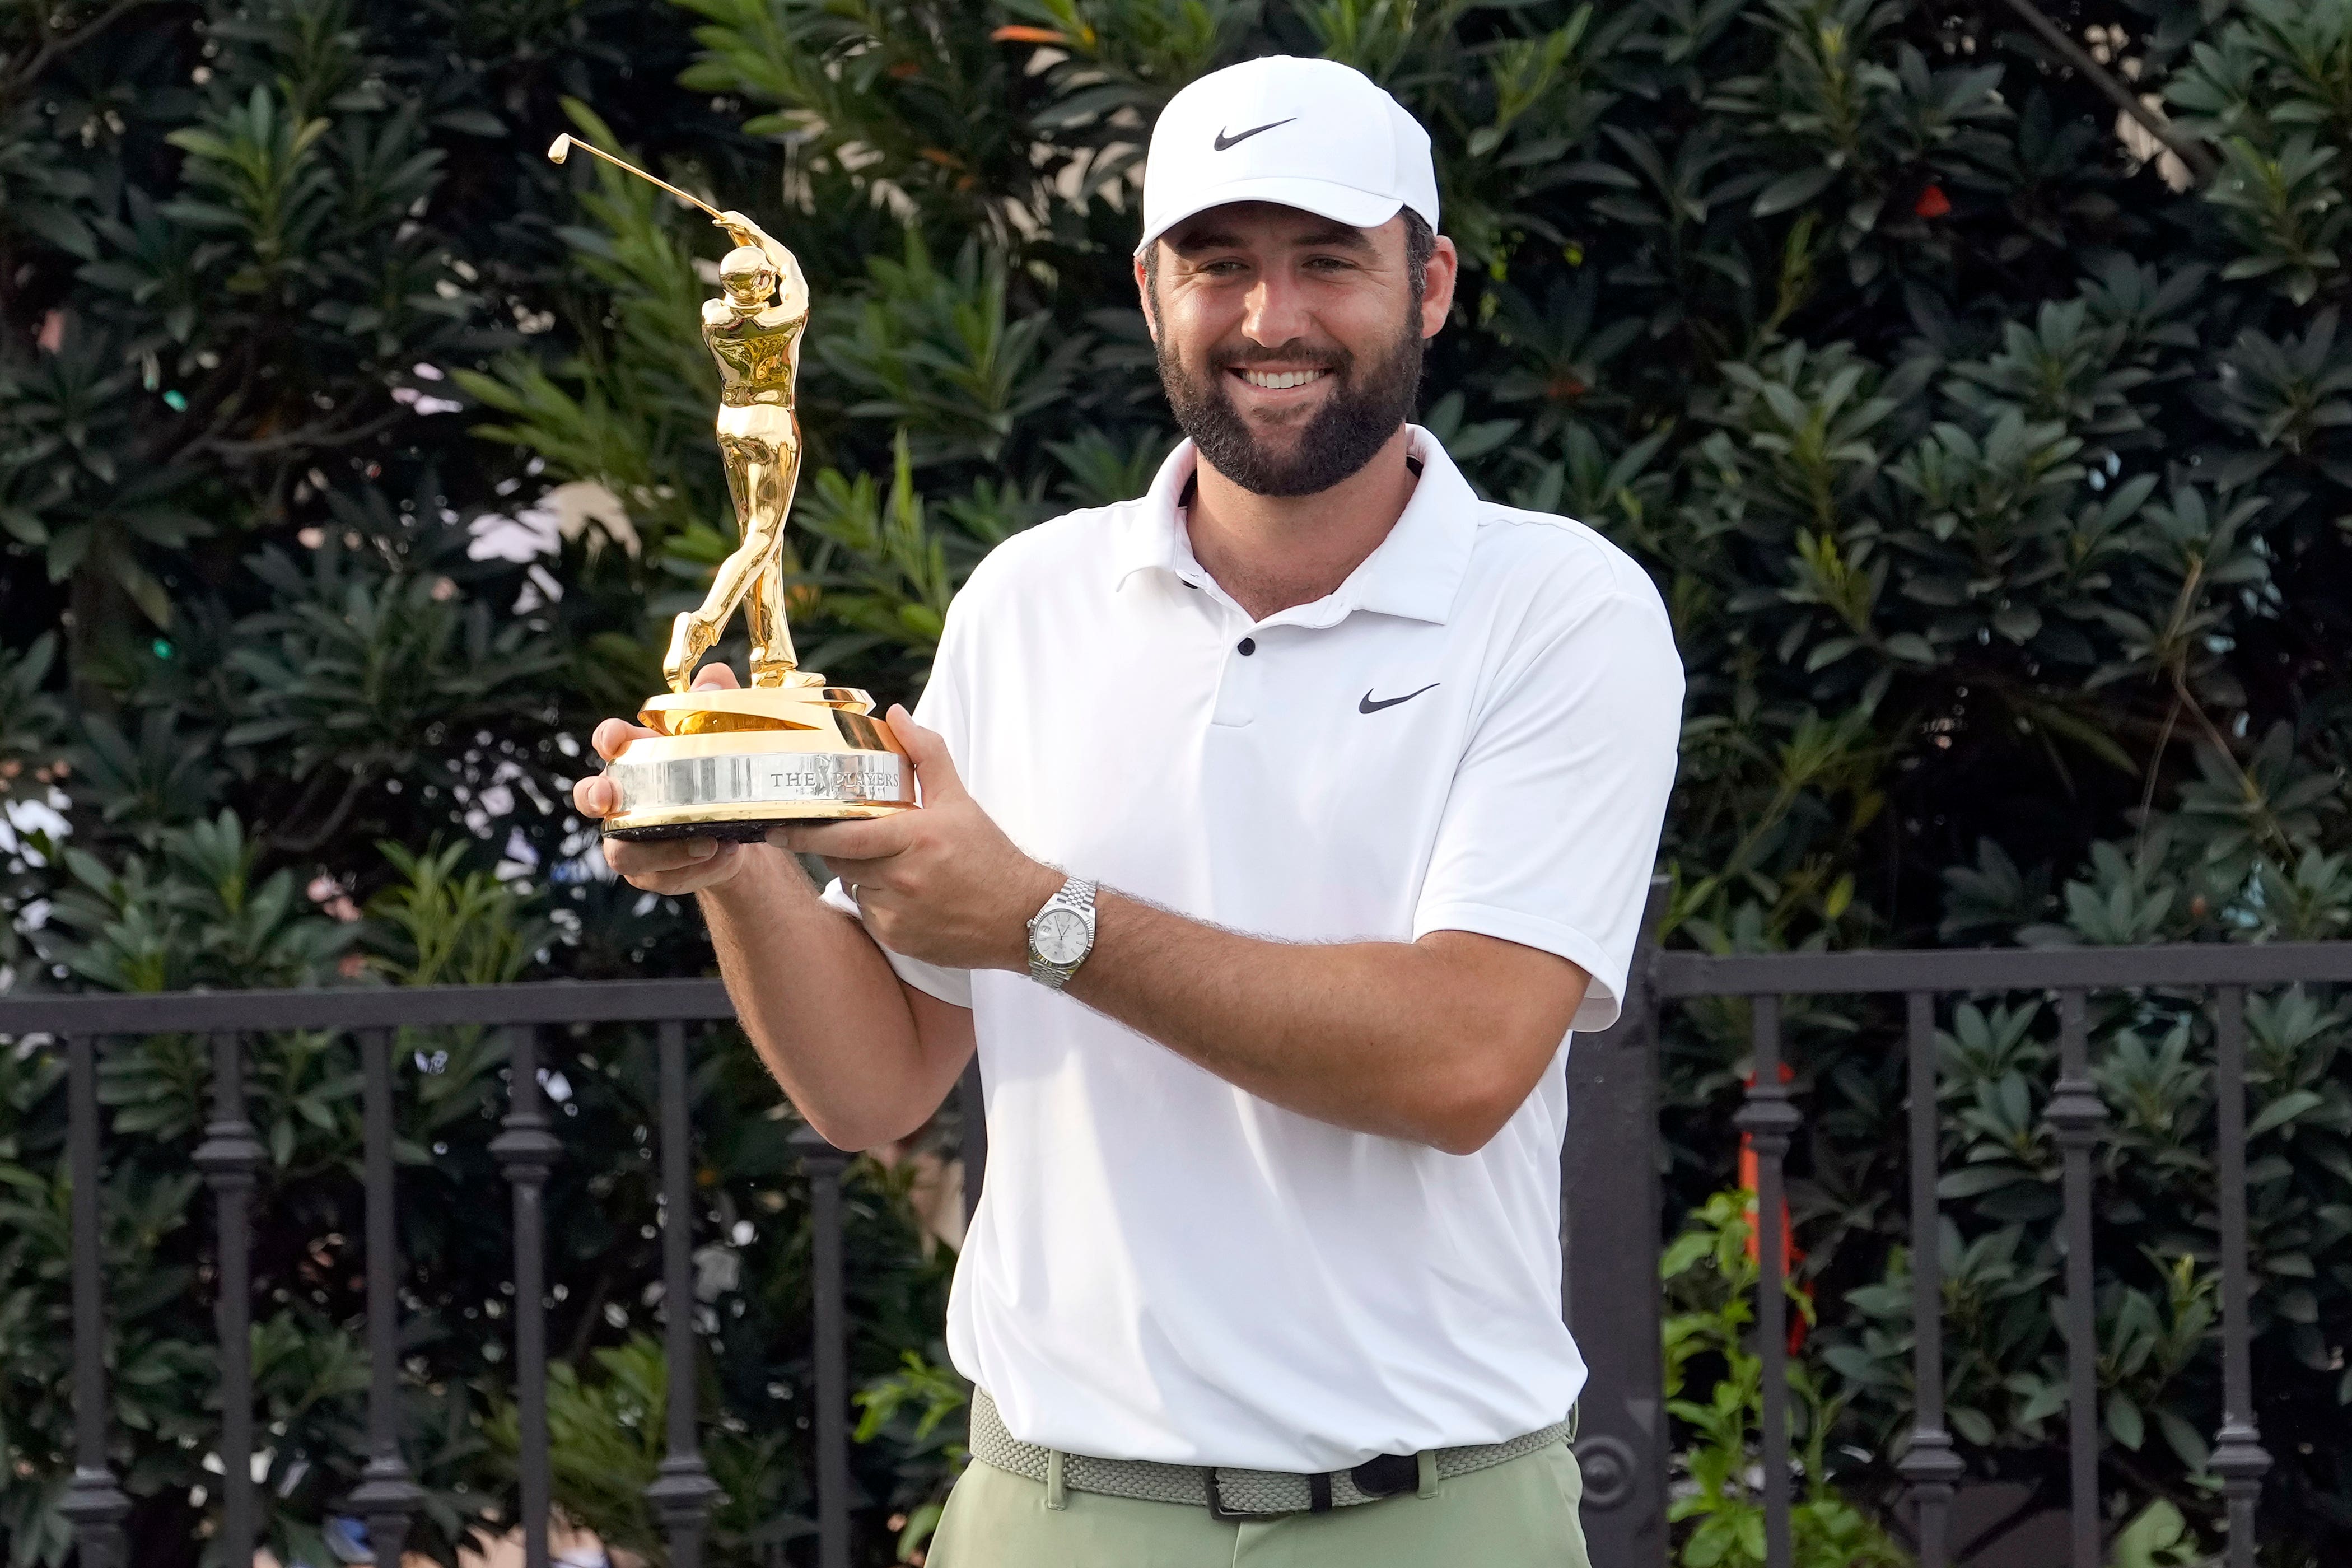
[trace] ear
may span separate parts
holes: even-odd
[[[1458,252],[1452,239],[1441,235],[1435,237],[1433,249],[1427,264],[1422,308],[1422,333],[1424,339],[1435,337],[1448,320],[1459,270]]]
[[[1139,306],[1145,318],[1150,337],[1155,343],[1159,341],[1160,328],[1144,259],[1139,255],[1132,263],[1133,277],[1138,289]]]

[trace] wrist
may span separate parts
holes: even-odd
[[[697,889],[698,896],[715,912],[731,916],[747,911],[762,895],[761,870],[773,870],[763,863],[782,853],[762,844],[750,843],[731,846],[732,868],[726,874]]]
[[[1097,884],[1087,879],[1066,876],[1027,923],[1027,973],[1032,980],[1057,992],[1066,986],[1092,954],[1097,936]]]
[[[1034,861],[1024,861],[1023,874],[1013,880],[1008,900],[1013,915],[1007,947],[1003,951],[997,966],[1025,974],[1029,970],[1029,923],[1068,879],[1067,874],[1053,867]]]

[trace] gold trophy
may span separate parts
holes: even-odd
[[[754,841],[781,822],[879,816],[915,805],[914,769],[866,691],[827,686],[822,675],[799,669],[786,622],[782,542],[802,454],[793,387],[810,303],[805,280],[793,254],[739,212],[723,213],[604,151],[563,134],[548,150],[559,164],[575,146],[649,181],[710,214],[736,243],[719,266],[722,296],[704,302],[702,333],[719,365],[722,391],[715,426],[740,529],[740,545],[720,565],[702,605],[677,616],[663,668],[670,690],[646,700],[637,718],[655,735],[628,742],[606,765],[622,802],[602,823],[604,835],[627,840],[697,837]],[[749,686],[694,689],[695,667],[718,639],[740,603],[744,606],[751,637]]]

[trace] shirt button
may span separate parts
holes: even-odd
[[[1249,637],[1244,637],[1237,646],[1237,652],[1245,657],[1255,654],[1256,646],[1254,639]]]

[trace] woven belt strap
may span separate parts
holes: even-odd
[[[1329,1507],[1349,1506],[1379,1500],[1393,1492],[1370,1494],[1358,1488],[1349,1470],[1337,1470],[1325,1477],[1227,1468],[1217,1468],[1139,1460],[1114,1460],[1065,1453],[1062,1467],[1062,1481],[1068,1489],[1143,1500],[1201,1507],[1209,1506],[1208,1478],[1215,1476],[1218,1510],[1233,1514],[1276,1514],[1307,1511],[1313,1505],[1317,1481],[1328,1480]],[[1053,1451],[1015,1438],[1005,1429],[992,1397],[983,1390],[973,1390],[970,1438],[971,1457],[991,1466],[1044,1484],[1047,1481]],[[1566,1438],[1571,1424],[1564,1421],[1504,1443],[1435,1450],[1436,1473],[1441,1479],[1485,1469],[1536,1452]]]

